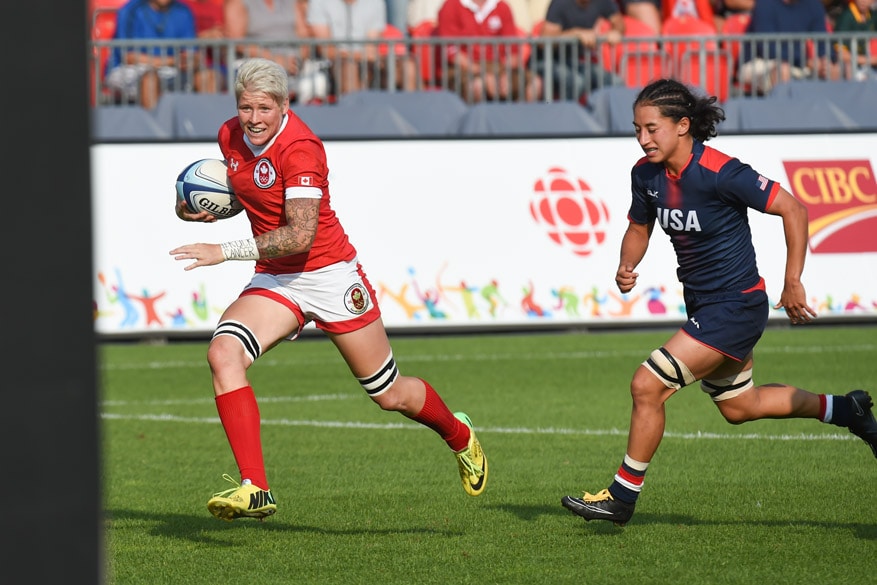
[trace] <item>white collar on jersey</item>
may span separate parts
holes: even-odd
[[[283,117],[280,127],[274,137],[263,145],[261,146],[256,146],[252,144],[246,134],[244,134],[244,140],[254,156],[260,156],[274,143],[277,137],[284,129],[289,119],[288,111]]]
[[[496,7],[498,4],[499,0],[487,0],[483,5],[479,6],[472,0],[461,0],[461,5],[473,12],[475,19],[478,24],[481,24]]]

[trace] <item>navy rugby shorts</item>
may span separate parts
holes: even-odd
[[[687,334],[697,341],[737,361],[742,361],[753,349],[765,330],[769,312],[769,304],[763,278],[756,286],[744,291],[729,291],[705,293],[684,292],[684,299],[689,319],[682,328]]]

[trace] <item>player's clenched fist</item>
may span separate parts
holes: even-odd
[[[623,264],[618,267],[615,279],[617,285],[621,293],[626,293],[633,289],[636,283],[638,273],[633,271],[633,266]]]

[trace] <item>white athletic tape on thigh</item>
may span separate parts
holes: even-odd
[[[375,397],[388,390],[399,376],[399,372],[394,360],[392,352],[391,352],[379,370],[371,376],[363,378],[357,378],[359,382],[369,396]]]
[[[715,402],[726,400],[737,396],[754,386],[752,379],[752,368],[742,371],[737,374],[723,378],[713,379],[705,379],[701,381],[701,386],[702,390],[710,395]]]
[[[226,335],[234,337],[240,342],[243,347],[246,354],[250,357],[251,361],[255,361],[261,354],[261,347],[255,335],[243,324],[237,321],[231,320],[226,320],[219,323],[214,331],[213,338],[222,335]]]
[[[653,351],[650,356],[643,364],[647,368],[661,380],[668,388],[679,389],[695,381],[696,379],[689,369],[682,361],[675,358],[665,349],[662,347]]]

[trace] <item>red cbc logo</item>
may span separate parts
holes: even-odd
[[[545,231],[551,240],[579,256],[587,257],[605,241],[609,218],[608,208],[603,201],[593,195],[590,187],[584,180],[570,176],[565,169],[555,167],[550,169],[545,176],[535,182],[533,198],[530,203],[530,211],[533,218]]]
[[[792,194],[808,208],[809,220],[810,249],[814,253],[848,253],[877,252],[877,182],[869,160],[836,160],[832,161],[799,161],[783,163],[790,182]]]

